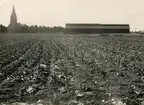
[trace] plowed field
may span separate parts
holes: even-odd
[[[13,34],[9,35],[0,35],[0,103],[4,105],[20,105],[20,103],[24,103],[36,105],[103,105],[120,105],[117,103],[121,103],[121,105],[143,105],[144,89],[144,37],[112,36],[89,36],[85,35],[81,36],[66,35],[32,34]]]

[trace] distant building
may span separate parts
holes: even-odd
[[[10,19],[10,23],[8,27],[8,31],[13,33],[16,32],[17,32],[18,28],[19,23],[18,25],[17,20],[17,15],[16,14],[14,4],[13,7]]]
[[[130,32],[130,28],[129,24],[66,24],[65,29],[66,27],[66,32],[69,33],[78,33],[76,34],[81,33],[99,33],[97,34],[102,33],[128,33]]]

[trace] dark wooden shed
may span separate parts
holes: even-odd
[[[68,23],[67,25],[66,23],[65,29],[66,27],[66,32],[69,33],[96,33],[94,34],[99,33],[97,34],[102,33],[128,33],[130,32],[130,28],[129,24],[81,24],[75,23],[77,24],[72,24]]]

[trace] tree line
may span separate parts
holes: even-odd
[[[38,32],[43,33],[51,33],[60,32],[64,32],[65,28],[60,26],[56,26],[52,27],[41,26],[33,25],[29,26],[25,24],[22,24],[18,23],[16,27],[17,27],[15,32],[18,33],[40,33]],[[9,32],[8,27],[5,26],[1,24],[0,27],[0,33]]]
[[[8,32],[8,28],[5,26],[1,24],[0,27],[0,33],[3,33]]]

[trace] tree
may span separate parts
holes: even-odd
[[[0,27],[0,33],[3,33],[8,32],[8,28],[4,26],[1,24]]]
[[[15,32],[22,33],[39,33],[37,32],[42,33],[51,33],[60,32],[64,32],[65,29],[63,27],[57,26],[51,27],[41,26],[33,25],[29,26],[25,24],[22,24],[18,23],[17,26],[17,31]],[[2,26],[1,27],[1,31],[5,32],[6,30],[7,32],[7,28]]]

